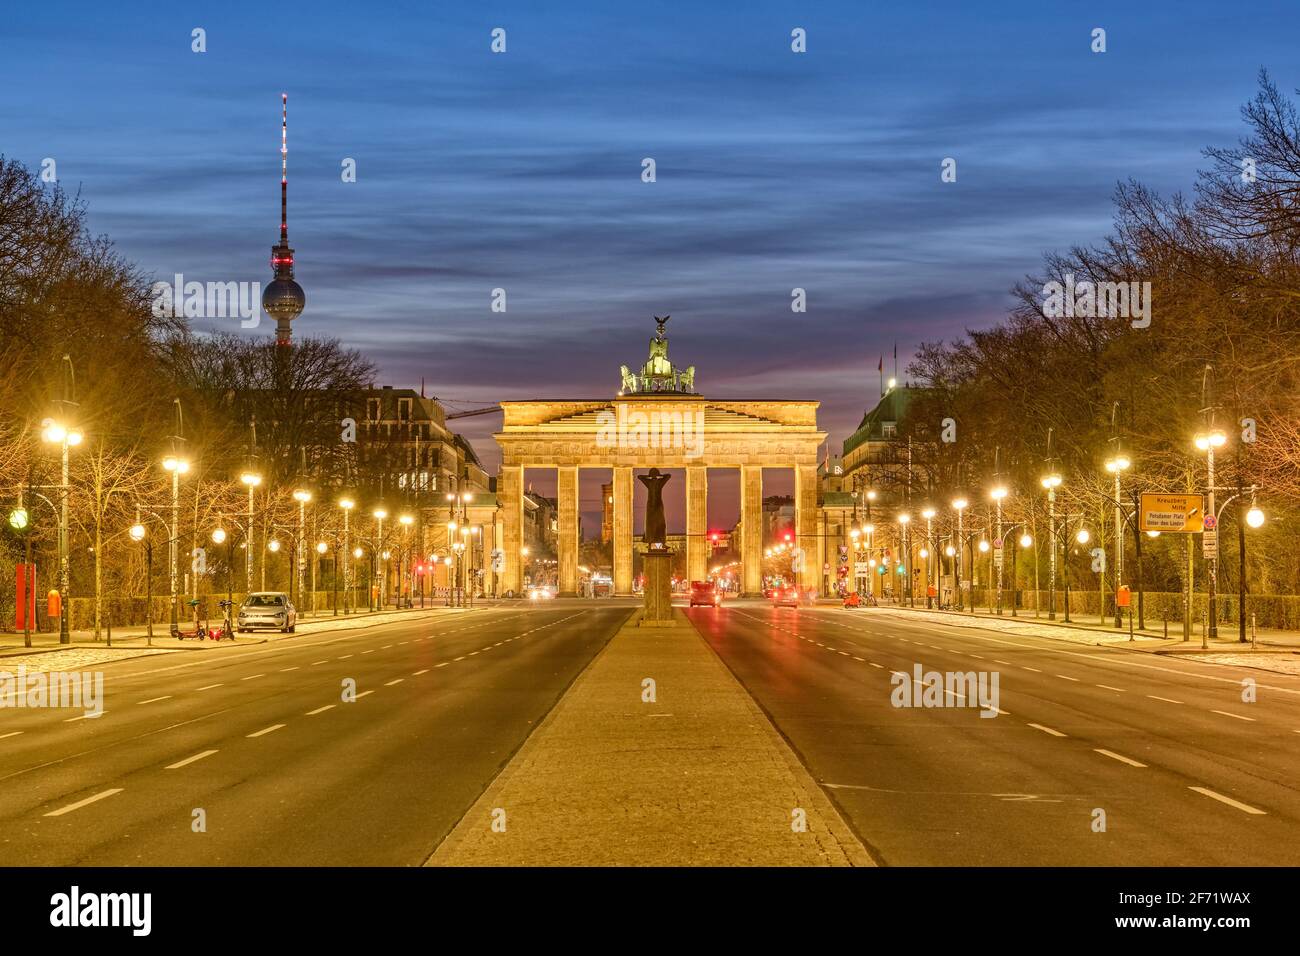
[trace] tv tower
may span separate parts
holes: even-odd
[[[276,345],[287,347],[291,345],[291,322],[301,314],[306,304],[305,294],[301,286],[294,279],[294,265],[293,249],[288,245],[287,230],[287,92],[282,97],[282,143],[281,218],[279,243],[272,248],[271,264],[274,271],[274,279],[265,289],[262,298],[262,307],[276,322]]]

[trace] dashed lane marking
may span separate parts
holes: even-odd
[[[1067,735],[1051,728],[1035,723],[1030,723],[1027,725],[1056,737],[1066,737]]]
[[[170,770],[178,769],[192,763],[205,758],[219,751],[215,749],[210,749],[198,753],[165,767],[165,769]]]
[[[419,676],[425,673],[427,673],[428,669],[423,669],[413,673],[412,676]]]
[[[1148,694],[1147,697],[1151,699],[1177,704],[1181,704],[1185,702],[1179,700]]]
[[[1114,687],[1110,685],[1098,684],[1094,686],[1104,689],[1111,690],[1117,692],[1126,692],[1125,689]]]
[[[329,710],[336,706],[335,704],[330,704],[315,709],[306,713],[306,716],[313,716]]]
[[[1144,768],[1148,765],[1105,749],[1098,748],[1094,748],[1095,752],[1134,767]]]
[[[1240,715],[1235,713],[1218,710],[1211,710],[1212,713],[1220,714],[1220,715],[1232,717],[1239,720],[1248,721],[1255,721],[1257,718]]]
[[[1261,810],[1233,799],[1204,787],[1190,786],[1189,789],[1196,792],[1252,815],[1266,815],[1266,811]]]
[[[172,695],[165,695],[157,697],[137,702],[140,705],[153,703],[172,698]]]
[[[285,724],[275,724],[245,736],[248,738],[256,738],[273,732],[286,726]]]
[[[118,793],[122,792],[123,788],[113,788],[99,793],[74,803],[65,806],[59,809],[45,814],[46,817],[57,817],[76,810]]]
[[[383,686],[393,686],[404,681],[404,678],[397,678],[387,682]]]
[[[263,674],[257,674],[241,678],[242,681],[248,681],[246,680],[256,679],[267,675]]]

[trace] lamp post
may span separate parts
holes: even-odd
[[[145,526],[137,519],[136,523],[129,529],[129,536],[136,542],[145,541],[146,569],[146,617],[147,645],[152,646],[153,629],[152,624],[152,542],[146,539],[147,532]]]
[[[932,530],[932,521],[936,514],[934,508],[926,507],[921,513],[926,522],[926,539],[927,545],[925,554],[926,602],[927,609],[932,608],[931,585],[932,581],[931,568],[931,559],[935,548]]]
[[[351,603],[351,577],[352,563],[349,557],[351,553],[350,542],[350,529],[349,522],[350,512],[355,506],[355,501],[347,496],[339,500],[338,505],[343,511],[343,542],[342,546],[345,557],[344,564],[344,615],[350,613]]]
[[[1056,489],[1062,484],[1062,477],[1053,469],[1041,479],[1042,486],[1047,490],[1049,531],[1049,598],[1048,603],[1049,619],[1055,619],[1056,615],[1055,586],[1056,582],[1056,543],[1057,539],[1055,513]]]
[[[1206,452],[1207,472],[1207,500],[1206,516],[1216,516],[1215,493],[1215,470],[1214,449],[1225,445],[1226,439],[1224,433],[1213,427],[1213,409],[1207,409],[1209,420],[1210,430],[1195,437],[1195,447]],[[1217,518],[1216,527],[1204,529],[1215,534],[1215,546],[1203,548],[1207,564],[1208,612],[1208,633],[1210,638],[1217,637],[1216,591],[1217,563]],[[1206,369],[1208,377],[1209,365]]]
[[[995,502],[996,508],[996,526],[994,544],[994,554],[993,558],[996,570],[996,610],[999,617],[1003,612],[1002,600],[1004,549],[1002,518],[1002,501],[1008,494],[1007,488],[999,483],[994,487],[990,493]]]
[[[178,564],[179,542],[179,476],[189,470],[190,464],[185,458],[170,454],[163,461],[163,468],[171,474],[172,482],[171,508],[172,512],[172,532],[169,543],[170,587],[170,598],[171,604],[170,621],[172,632],[177,631],[179,622],[178,611]]]
[[[897,516],[897,520],[902,529],[903,562],[905,571],[905,588],[909,606],[914,606],[914,600],[912,586],[912,556],[910,547],[909,528],[911,518],[910,514],[904,513]]]
[[[328,552],[332,555],[332,565],[331,584],[332,596],[331,607],[333,616],[337,616],[338,612],[338,591],[337,568],[337,544],[332,550],[324,540],[317,543],[316,548],[318,555],[323,556]]]
[[[359,545],[351,552],[352,560],[360,560],[363,554],[363,550]],[[349,577],[351,575],[345,575],[345,577]],[[347,598],[345,598],[345,605],[347,601]]]
[[[298,489],[293,492],[293,499],[298,502],[299,514],[297,533],[297,539],[295,543],[295,558],[298,599],[299,603],[303,603],[304,585],[304,575],[306,563],[305,516],[305,507],[312,497],[311,491],[303,489]]]
[[[61,457],[61,472],[58,538],[60,613],[60,644],[70,644],[68,596],[70,586],[68,537],[70,484],[69,469],[69,450],[82,442],[84,436],[80,430],[68,427],[52,419],[45,419],[42,425],[41,437],[46,443],[59,445]]]
[[[1130,459],[1117,449],[1116,454],[1105,463],[1106,470],[1114,475],[1114,535],[1115,541],[1114,576],[1116,600],[1114,626],[1118,629],[1123,628],[1122,611],[1118,601],[1119,589],[1123,582],[1124,530],[1123,525],[1121,476],[1131,465]]]
[[[378,609],[382,610],[385,603],[385,594],[387,582],[387,553],[385,550],[381,556],[381,562],[378,567],[380,575],[380,582],[377,597]],[[382,549],[383,543],[383,523],[388,514],[387,510],[381,506],[373,510],[372,514],[376,521],[376,550]]]
[[[252,588],[254,561],[254,536],[253,532],[254,510],[254,489],[260,485],[262,478],[260,474],[249,471],[241,474],[241,482],[245,484],[248,490],[247,507],[246,550],[246,595],[252,592]]]
[[[969,502],[964,498],[960,497],[952,501],[952,507],[957,513],[957,560],[955,581],[956,585],[957,610],[964,610],[964,604],[962,584],[962,565],[964,554],[963,523],[963,513]],[[972,601],[972,613],[974,609]]]
[[[398,560],[398,577],[399,585],[398,606],[402,607],[402,591],[404,585],[407,593],[406,604],[407,608],[411,606],[410,595],[413,583],[413,574],[411,566],[409,544],[409,530],[415,519],[409,514],[400,514],[398,520],[402,527],[402,545]],[[405,572],[403,572],[403,562],[405,562]]]

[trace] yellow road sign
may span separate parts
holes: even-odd
[[[1143,493],[1140,498],[1139,527],[1141,531],[1157,531],[1165,533],[1196,533],[1202,531],[1205,517],[1203,496],[1198,494]]]

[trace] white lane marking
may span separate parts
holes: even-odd
[[[461,661],[465,659],[465,656],[461,656],[453,659],[453,662],[456,662]]]
[[[4,739],[22,734],[22,731],[12,731],[4,734],[0,734],[0,739]]]
[[[342,660],[348,659],[354,656],[353,654],[346,654],[348,655],[343,655],[335,659]]]
[[[362,656],[363,655],[376,652],[375,651],[375,649],[371,649],[361,652]]]
[[[1257,719],[1229,712],[1218,710],[1211,710],[1211,712],[1222,715],[1245,721],[1254,721]]]
[[[293,671],[299,669],[299,666],[295,665],[295,666],[284,668],[279,671],[281,672],[286,672]]]
[[[878,668],[883,669],[883,665],[880,664],[875,662],[869,662],[871,666]]]
[[[246,680],[256,679],[267,675],[263,674],[258,674],[248,676],[240,679],[243,681],[248,681]]]
[[[172,698],[172,695],[165,695],[157,697],[137,702],[137,704],[148,704]]]
[[[1042,673],[1042,671],[1038,669],[1022,665],[1022,669],[1037,673]]]
[[[425,673],[427,673],[428,669],[422,669],[415,672],[410,676],[419,676]]]
[[[437,663],[436,668],[440,668],[448,665],[449,662],[442,662],[438,664]]]
[[[1006,666],[1014,666],[1009,662],[1005,661],[996,659],[994,659],[994,662]]]
[[[1093,748],[1096,752],[1116,760],[1135,767],[1143,768],[1148,766],[1140,762],[1108,750],[1097,748]]]
[[[858,661],[861,662],[865,662],[865,659],[862,658],[855,655],[853,655],[853,659]]]
[[[1035,723],[1028,723],[1028,726],[1057,737],[1065,737],[1068,735],[1048,727]]]
[[[328,660],[319,660],[321,661],[312,662],[311,666],[315,666],[323,664],[328,663]]]
[[[203,691],[208,689],[212,689],[217,687],[224,686],[224,683],[215,683],[213,684],[207,685],[200,687],[195,690],[199,691]]]
[[[76,810],[105,798],[121,792],[123,788],[113,788],[99,793],[51,812],[44,814],[47,817],[57,817]]]
[[[1101,688],[1106,689],[1118,692],[1126,692],[1124,689],[1115,687],[1108,685],[1102,684],[1098,684],[1094,686]]]
[[[389,644],[391,645],[385,645],[380,649],[388,649],[392,647],[393,645]]]
[[[1147,697],[1151,699],[1177,704],[1182,704],[1182,701],[1155,695],[1148,694]]]
[[[307,716],[313,716],[324,712],[336,706],[335,704],[329,704],[310,711],[305,714]]]
[[[368,690],[358,694],[357,694],[354,700],[358,700],[374,692],[373,690]]]
[[[971,657],[982,660],[984,659],[981,655],[973,654],[974,653],[968,655],[971,656]]]
[[[165,767],[165,769],[170,770],[178,769],[192,763],[218,752],[215,748],[201,752]]]
[[[1196,792],[1253,815],[1266,815],[1266,811],[1253,807],[1203,787],[1191,786],[1189,789]]]
[[[395,685],[404,681],[404,678],[398,678],[385,683],[384,686],[391,686]]]
[[[1064,675],[1057,674],[1055,676],[1061,679],[1074,682],[1078,682],[1078,679]]]
[[[286,724],[275,724],[253,733],[246,735],[247,738],[256,738],[275,731],[284,727]]]
[[[397,643],[400,646],[405,645],[409,643],[409,641],[401,641]]]
[[[78,716],[66,719],[62,722],[73,722],[88,719],[96,719],[103,716],[107,711],[100,711],[99,713],[87,714],[78,715]]]
[[[852,656],[846,652],[841,650],[837,652],[843,656]]]

